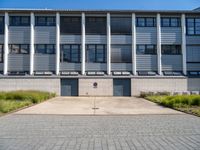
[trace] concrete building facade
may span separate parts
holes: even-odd
[[[110,10],[104,11],[96,10],[92,11],[78,10],[11,10],[0,10],[0,91],[21,90],[38,90],[54,92],[58,95],[67,96],[131,96],[138,95],[143,91],[162,92],[167,91],[172,92],[195,91],[200,91],[200,13],[198,10],[184,11],[160,11]]]

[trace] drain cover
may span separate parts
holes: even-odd
[[[100,108],[95,107],[91,108],[95,110]]]

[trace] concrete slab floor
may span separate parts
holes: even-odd
[[[52,99],[34,106],[15,112],[15,114],[46,114],[67,115],[120,115],[147,114],[183,114],[182,112],[176,111],[172,109],[160,106],[156,104],[146,100],[142,98],[130,97],[57,97]]]

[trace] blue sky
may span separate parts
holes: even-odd
[[[140,9],[167,10],[190,10],[195,8],[200,7],[200,0],[0,0],[0,8],[38,8],[59,9]]]

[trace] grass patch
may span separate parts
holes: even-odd
[[[49,99],[56,96],[54,95],[56,94],[52,93],[37,91],[14,91],[10,92],[0,92],[0,115],[6,113],[16,110],[20,108],[22,108],[26,106],[29,106],[33,104],[39,103],[48,99]]]
[[[159,104],[164,106],[179,110],[188,113],[193,114],[199,116],[200,116],[200,95],[178,95],[174,96],[162,95],[150,95],[145,97],[146,99]]]

